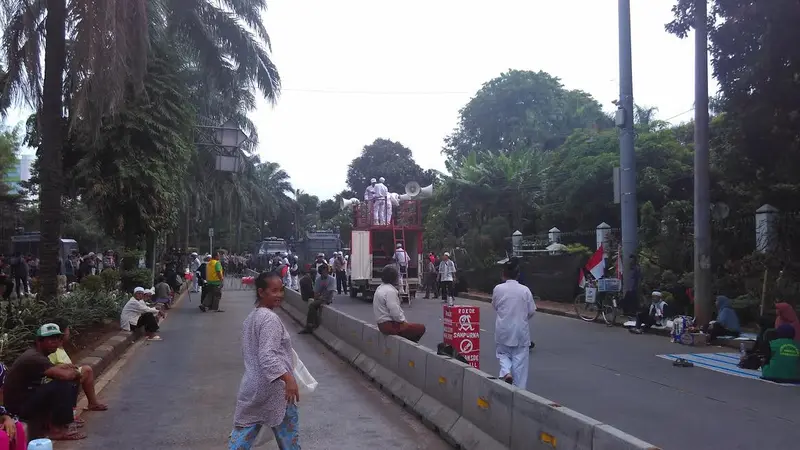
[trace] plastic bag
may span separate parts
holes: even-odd
[[[298,385],[300,394],[308,394],[314,392],[318,384],[314,377],[309,372],[293,348],[293,375]]]

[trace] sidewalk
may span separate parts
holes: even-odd
[[[537,311],[542,313],[559,316],[573,318],[581,320],[578,316],[572,303],[566,303],[544,300],[536,300]],[[471,300],[491,303],[491,295],[482,292],[474,291],[470,291],[465,293],[460,293],[459,297]],[[714,344],[719,346],[739,350],[741,341],[726,340],[722,340]],[[670,330],[654,328],[650,330],[650,334],[664,336],[670,336]],[[618,316],[617,321],[617,325],[621,326],[624,321]],[[599,324],[602,322],[595,322]]]
[[[235,401],[243,367],[240,345],[241,323],[253,307],[254,291],[224,291],[221,306],[226,313],[200,313],[196,297],[186,299],[171,312],[162,329],[163,342],[141,342],[129,355],[125,364],[99,395],[109,406],[109,412],[85,412],[87,438],[81,442],[58,443],[58,449],[168,449],[217,450],[225,448],[232,424]],[[295,322],[283,315],[295,349],[304,363],[320,383],[317,391],[300,402],[301,443],[304,449],[368,449],[388,447],[408,450],[422,448],[437,450],[449,448],[441,439],[379,391],[337,356],[332,354],[311,336],[300,336]],[[274,441],[256,448],[277,449]]]

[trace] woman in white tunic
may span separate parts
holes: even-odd
[[[239,389],[234,416],[234,426],[228,445],[228,450],[248,450],[253,448],[256,439],[263,426],[271,427],[280,450],[300,450],[297,403],[299,396],[297,383],[293,376],[293,351],[289,333],[273,309],[280,305],[284,294],[281,278],[277,274],[264,272],[255,279],[257,297],[256,307],[244,321],[242,335],[242,348],[245,370]]]
[[[504,282],[494,288],[492,298],[492,305],[496,311],[495,339],[496,345],[496,354],[500,367],[499,377],[515,386],[526,389],[529,365],[529,347],[531,343],[529,321],[534,315],[536,308],[530,289],[516,281],[519,270],[517,259],[513,259],[504,265],[503,276]]]

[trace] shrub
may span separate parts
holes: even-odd
[[[578,243],[574,243],[566,245],[566,249],[567,253],[572,254],[580,254],[588,257],[594,253],[590,248],[582,244]]]
[[[147,287],[151,284],[152,272],[150,269],[136,269],[122,272],[120,276],[121,280],[121,284],[120,289],[124,292],[131,293],[135,287]]]
[[[105,270],[100,273],[100,277],[102,278],[103,286],[104,290],[109,291],[114,291],[119,289],[119,285],[121,277],[119,271],[115,270]]]
[[[12,315],[8,316],[9,311],[5,306],[0,313],[0,323],[5,324],[0,341],[0,360],[7,365],[11,364],[17,356],[29,347],[35,336],[35,330],[44,323],[51,321],[55,318],[63,318],[69,322],[74,333],[79,334],[91,327],[109,320],[118,320],[122,307],[129,297],[125,293],[94,292],[84,289],[80,289],[73,292],[59,296],[55,302],[26,301],[21,304],[13,302],[10,309]]]
[[[103,278],[98,275],[88,275],[82,279],[79,286],[81,290],[87,291],[93,293],[97,293],[104,290],[104,285]]]
[[[139,261],[144,254],[144,252],[140,250],[136,249],[124,249],[120,255],[121,259],[120,264],[120,269],[123,271],[129,271],[138,269]]]

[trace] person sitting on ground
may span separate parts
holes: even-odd
[[[145,289],[137,286],[134,290],[134,294],[123,307],[120,318],[121,328],[125,331],[132,331],[143,327],[148,341],[159,341],[163,339],[157,334],[159,327],[157,317],[163,316],[162,312],[154,308],[147,306],[144,300],[145,293]]]
[[[166,280],[163,276],[158,278],[156,285],[153,289],[154,295],[154,301],[156,305],[163,305],[165,309],[169,309],[172,301],[173,295],[173,291],[170,286],[166,281]]]
[[[775,322],[775,327],[776,329],[783,325],[788,325],[794,328],[795,332],[794,340],[800,342],[800,322],[798,319],[795,309],[789,304],[785,302],[780,302],[775,305],[777,316]]]
[[[653,291],[651,295],[651,302],[648,308],[637,313],[636,324],[634,328],[629,329],[630,332],[636,334],[641,334],[647,331],[653,326],[664,326],[666,323],[666,309],[668,305],[663,299],[662,293],[659,291]]]
[[[384,335],[397,335],[413,342],[418,342],[426,332],[425,324],[408,323],[400,304],[400,298],[398,289],[396,287],[399,281],[399,274],[394,265],[390,265],[383,268],[381,275],[382,284],[376,290],[373,297],[373,308],[378,328]]]
[[[13,417],[0,403],[0,449],[17,450],[25,450],[27,441],[24,425]],[[5,383],[7,372],[7,367],[0,362],[0,394]],[[0,399],[3,397],[0,395]]]
[[[29,349],[17,358],[9,370],[4,387],[4,405],[10,415],[16,416],[28,424],[31,429],[45,429],[50,440],[78,440],[87,438],[85,433],[70,430],[70,426],[74,421],[73,408],[77,400],[78,389],[76,383],[82,378],[78,368],[70,364],[54,365],[47,357],[61,346],[62,333],[58,325],[49,322],[38,328],[36,334],[35,347]],[[54,380],[43,384],[45,378]]]
[[[762,379],[780,383],[800,383],[800,349],[795,339],[795,328],[788,324],[783,324],[775,329],[775,334],[773,339],[769,341],[765,347],[764,363],[762,367]]]
[[[314,281],[312,273],[304,271],[302,276],[299,281],[299,286],[301,297],[303,301],[308,301],[314,298]]]
[[[739,337],[741,330],[739,320],[735,310],[732,308],[730,299],[725,296],[721,295],[716,298],[716,304],[718,312],[716,320],[711,321],[707,326],[704,331],[708,336],[708,343],[712,343],[716,339],[721,336],[726,336]]]
[[[95,390],[94,383],[95,379],[92,367],[87,365],[78,367],[78,370],[81,375],[79,382],[87,399],[87,405],[86,410],[91,411],[105,411],[108,409],[107,405],[99,402]],[[62,331],[62,334],[60,346],[52,353],[49,356],[50,361],[56,365],[64,364],[73,365],[72,360],[64,349],[64,346],[69,342],[70,336],[70,329],[69,322],[65,319],[57,319],[52,322],[57,324]]]
[[[319,274],[316,279],[314,287],[314,300],[310,302],[307,317],[306,325],[304,329],[300,331],[300,334],[310,334],[315,329],[320,326],[320,320],[321,308],[323,304],[332,304],[333,296],[336,291],[336,283],[335,278],[329,275],[330,267],[326,264],[319,265]]]

